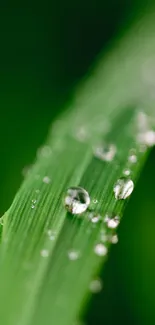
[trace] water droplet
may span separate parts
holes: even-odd
[[[41,192],[39,191],[41,190],[37,189],[35,191],[37,194]]]
[[[138,136],[138,139],[137,139],[140,143],[144,144],[149,147],[154,146],[155,144],[155,131],[151,130],[147,130],[149,131],[146,131],[142,133],[141,132]]]
[[[123,172],[124,175],[129,176],[131,172],[129,169],[125,169]]]
[[[47,249],[43,249],[43,251],[42,249],[40,253],[42,257],[48,257],[49,255],[49,251]]]
[[[113,189],[115,197],[115,199],[116,199],[120,200],[125,199],[130,196],[134,188],[134,184],[132,180],[127,178],[121,178],[117,180],[116,184],[115,184]]]
[[[52,151],[50,146],[45,145],[45,146],[42,147],[37,150],[37,157],[39,158],[43,157],[47,158],[51,155]]]
[[[49,184],[51,181],[51,179],[47,176],[46,175],[43,179],[43,182],[47,184]]]
[[[130,161],[128,162],[135,163],[137,162],[137,156],[135,154],[131,154],[128,159]]]
[[[94,249],[94,252],[99,256],[105,256],[106,255],[108,251],[106,247],[106,246],[101,243],[100,243],[96,245]]]
[[[118,226],[120,222],[120,218],[119,216],[115,216],[111,215],[112,216],[106,215],[104,220],[106,223],[108,228],[113,229],[114,229]]]
[[[33,209],[36,207],[34,204],[30,207]]]
[[[117,244],[118,242],[118,236],[116,234],[112,236],[111,239],[111,243],[113,244]]]
[[[80,187],[72,187],[68,189],[65,196],[65,201],[64,199],[65,206],[68,211],[73,214],[80,214],[87,210],[88,207],[90,203],[90,198],[88,192],[84,189]]]
[[[93,293],[99,293],[102,289],[103,286],[102,283],[101,279],[95,279],[91,281],[89,287],[90,291]]]
[[[76,130],[75,135],[75,137],[78,141],[83,142],[87,141],[89,137],[89,135],[88,131],[85,126],[81,126]]]
[[[80,255],[79,251],[74,250],[70,250],[68,253],[68,258],[73,261],[77,260],[80,256]]]
[[[91,221],[92,223],[96,223],[100,221],[101,220],[101,216],[94,213],[95,212],[90,212],[92,213],[89,213],[88,217]]]
[[[93,199],[93,203],[96,204],[98,203],[98,200],[97,199]]]
[[[106,144],[102,146],[96,146],[98,147],[94,148],[94,153],[95,157],[96,157],[104,161],[110,162],[111,161],[112,161],[116,153],[116,146],[112,144],[107,144],[106,146]]]
[[[35,199],[33,199],[32,202],[34,204],[38,201]]]
[[[49,238],[51,241],[55,240],[56,233],[50,229],[48,229],[47,232],[47,234]]]

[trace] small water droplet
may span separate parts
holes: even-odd
[[[97,278],[99,279],[95,279],[90,282],[89,288],[92,293],[99,293],[102,289],[103,286],[102,283],[101,279]]]
[[[32,165],[28,165],[30,166],[25,166],[22,171],[22,175],[25,177],[27,177],[30,173],[32,169]]]
[[[75,135],[75,137],[78,141],[83,142],[87,141],[89,137],[89,135],[88,131],[85,126],[81,126],[76,130]]]
[[[35,191],[37,194],[41,192],[39,191],[41,190],[37,189]]]
[[[68,253],[68,258],[73,261],[77,260],[80,256],[80,255],[79,251],[74,250],[70,250]]]
[[[47,234],[49,238],[51,241],[55,240],[56,233],[50,229],[48,229],[47,232]]]
[[[128,161],[132,163],[136,163],[137,161],[137,156],[135,154],[131,154],[128,159]]]
[[[47,249],[43,249],[43,251],[42,249],[40,253],[42,257],[48,257],[49,255],[49,251]]]
[[[51,181],[50,177],[46,176],[43,178],[43,181],[44,183],[49,184]]]
[[[104,221],[107,225],[107,227],[111,229],[115,229],[119,224],[120,222],[120,218],[119,216],[115,216],[111,215],[112,216],[106,215]]]
[[[31,205],[31,208],[34,209],[36,207],[33,203],[33,205]]]
[[[127,178],[121,178],[119,179],[118,179],[114,186],[113,191],[114,191],[115,199],[116,199],[120,200],[125,199],[130,196],[133,191],[134,187],[134,184],[132,180]]]
[[[100,243],[96,245],[94,249],[94,252],[99,256],[105,256],[106,255],[108,251],[106,246],[104,244]]]
[[[89,213],[88,217],[91,221],[92,223],[96,223],[100,221],[101,220],[101,216],[97,214],[94,213],[94,212],[90,212],[92,213]]]
[[[123,172],[124,175],[129,176],[131,172],[129,169],[125,169]]]
[[[117,244],[118,242],[118,236],[116,234],[112,236],[111,239],[111,243],[113,244]]]
[[[65,198],[64,200],[65,206],[68,211],[73,214],[80,214],[87,210],[88,207],[90,203],[90,198],[88,192],[84,189],[80,187],[70,187],[66,192]]]
[[[93,199],[93,203],[96,204],[98,203],[98,200],[97,199]]]
[[[38,201],[35,199],[33,199],[32,202],[34,204]]]
[[[51,155],[52,151],[50,146],[46,145],[44,146],[43,146],[37,150],[37,156],[38,158],[42,157],[47,158]]]
[[[94,153],[95,157],[96,157],[104,161],[110,162],[111,161],[112,161],[116,153],[116,146],[112,144],[105,144],[102,146],[98,146],[95,148],[94,149]]]

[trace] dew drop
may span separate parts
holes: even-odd
[[[125,169],[123,172],[124,175],[129,176],[131,172],[129,169]]]
[[[70,250],[68,253],[68,258],[73,261],[77,260],[80,256],[80,255],[79,251],[74,250]]]
[[[46,145],[44,146],[42,146],[42,147],[38,149],[37,153],[37,157],[40,158],[42,157],[47,158],[51,155],[52,151],[50,146]]]
[[[155,131],[151,130],[148,130],[144,132],[139,134],[138,137],[138,141],[143,144],[149,147],[154,146],[155,144]]]
[[[91,221],[92,223],[96,223],[100,221],[101,220],[101,216],[94,213],[95,212],[90,212],[92,213],[89,213],[88,217]]]
[[[47,249],[43,249],[43,251],[42,249],[40,253],[42,257],[48,257],[49,255],[49,251]]]
[[[120,200],[125,199],[130,196],[133,191],[134,187],[134,184],[132,180],[127,178],[122,178],[118,179],[114,186],[113,191],[114,191],[115,199]]]
[[[117,244],[118,242],[118,236],[116,234],[112,236],[111,239],[111,243],[113,244]]]
[[[98,200],[97,199],[93,199],[93,203],[96,204],[98,203]]]
[[[34,204],[38,201],[35,199],[33,199],[32,202]]]
[[[68,211],[73,214],[80,214],[86,211],[90,203],[90,198],[88,192],[84,189],[80,187],[70,187],[66,192],[64,203],[67,210]]]
[[[137,162],[137,156],[135,154],[131,154],[128,159],[129,162],[133,163],[133,164]]]
[[[99,293],[102,289],[103,286],[102,283],[101,279],[95,279],[91,281],[89,287],[90,291],[93,293]]]
[[[49,238],[51,241],[55,240],[56,233],[50,229],[48,229],[47,232],[47,234]]]
[[[51,179],[47,176],[46,175],[43,179],[43,182],[47,184],[49,184],[51,181]]]
[[[104,161],[110,162],[111,161],[112,161],[116,153],[116,146],[112,144],[107,144],[106,146],[106,144],[102,146],[96,146],[98,147],[94,148],[94,153],[95,157],[96,157]]]
[[[106,255],[108,250],[107,249],[105,245],[101,243],[100,243],[96,245],[94,249],[94,253],[95,251],[96,255],[101,256],[105,256]]]
[[[25,166],[22,171],[22,175],[25,177],[27,177],[30,173],[32,169],[32,165],[28,165],[30,166]]]
[[[107,225],[108,228],[113,229],[114,229],[119,225],[120,221],[120,217],[118,216],[114,216],[110,215],[112,216],[106,215],[104,220]]]

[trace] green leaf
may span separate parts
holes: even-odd
[[[127,34],[121,41],[117,41],[117,46],[94,71],[94,76],[88,78],[74,98],[71,109],[52,125],[47,144],[40,150],[36,161],[15,198],[10,209],[5,213],[0,254],[1,258],[0,279],[0,312],[2,324],[10,325],[53,324],[71,325],[82,312],[90,291],[90,283],[97,275],[101,267],[105,263],[107,256],[98,256],[95,245],[102,244],[106,252],[110,247],[114,229],[109,229],[105,220],[105,214],[122,217],[125,206],[128,200],[116,200],[113,189],[115,184],[120,177],[127,177],[136,183],[140,171],[149,152],[148,148],[154,140],[154,132],[151,128],[154,121],[140,112],[142,105],[144,111],[151,115],[153,111],[154,99],[151,86],[154,81],[150,76],[152,65],[152,56],[155,46],[154,41],[148,37],[154,30],[153,15],[146,14]],[[81,186],[87,190],[91,199],[91,204],[88,211],[79,216],[67,213],[63,203],[66,190],[71,186]],[[99,145],[103,148],[111,143],[116,149],[116,154],[107,159],[105,155],[97,157]],[[90,219],[91,213],[102,216],[98,223],[93,223]],[[130,171],[130,176],[123,175],[126,169]],[[74,253],[75,260],[71,260],[70,251]],[[143,37],[143,43],[137,41]],[[97,199],[97,203],[92,202]]]

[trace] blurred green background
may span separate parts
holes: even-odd
[[[0,38],[1,42],[0,59],[0,169],[0,214],[2,215],[9,206],[23,179],[22,172],[23,168],[34,161],[36,150],[45,140],[51,123],[66,106],[72,97],[73,90],[80,79],[87,73],[89,68],[100,51],[106,52],[107,47],[112,46],[112,40],[117,37],[129,27],[137,13],[144,10],[144,3],[132,0],[110,0],[106,2],[99,0],[65,0],[59,0],[51,5],[46,1],[40,4],[35,2],[26,1],[20,2],[16,1],[12,4],[8,1],[0,5]],[[103,278],[105,283],[103,292],[92,298],[84,317],[87,324],[103,324],[107,325],[116,324],[122,325],[127,324],[138,325],[155,324],[155,285],[154,276],[155,272],[154,243],[155,221],[154,214],[155,208],[154,193],[155,173],[154,169],[155,157],[155,151],[153,151],[140,179],[139,183],[131,200],[119,230],[119,244],[112,248],[109,260],[103,273]]]

